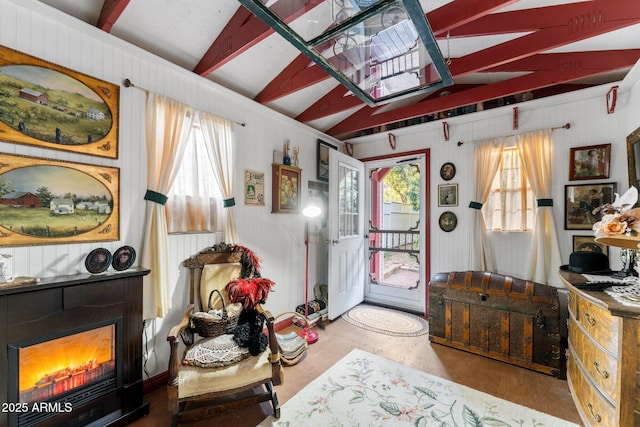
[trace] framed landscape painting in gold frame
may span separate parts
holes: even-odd
[[[32,157],[11,155],[0,153],[0,246],[18,246],[75,243],[119,240],[119,169],[115,168]]]
[[[0,141],[30,145],[115,159],[118,154],[119,86],[77,72],[0,45]]]

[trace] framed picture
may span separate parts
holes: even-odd
[[[609,178],[611,149],[611,144],[596,145],[579,147],[574,147],[570,149],[570,157],[569,180],[605,179]]]
[[[0,153],[0,246],[16,246],[77,243],[119,240],[119,168],[99,166]]]
[[[579,236],[573,235],[573,252],[582,251],[588,251],[605,253],[607,255],[609,254],[608,245],[603,244],[595,242],[595,236]]]
[[[446,211],[441,214],[439,218],[439,225],[441,229],[446,232],[451,232],[456,228],[457,224],[457,217],[454,213],[450,211]]]
[[[438,186],[438,206],[458,206],[458,184],[443,184]]]
[[[329,150],[338,148],[328,143],[318,139],[317,154],[317,179],[320,181],[328,182],[329,178]]]
[[[264,206],[264,172],[245,169],[244,174],[244,185],[245,191],[244,200],[244,204],[248,206]]]
[[[443,180],[447,181],[452,180],[456,173],[456,169],[454,164],[450,162],[447,162],[442,165],[440,169],[440,175]]]
[[[111,158],[118,159],[118,128],[119,86],[82,74],[0,45],[0,129],[3,141]]]
[[[272,213],[298,213],[300,208],[300,195],[301,175],[302,169],[296,167],[279,164],[272,164]]]
[[[586,184],[572,185],[565,185],[565,229],[570,230],[591,230],[594,224],[602,218],[601,212],[596,209],[605,204],[614,202],[617,183],[611,183]]]

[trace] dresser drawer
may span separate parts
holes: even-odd
[[[616,410],[591,384],[584,373],[576,362],[575,354],[570,351],[567,359],[567,376],[576,405],[583,419],[588,426],[617,426]]]
[[[580,362],[583,368],[590,380],[598,385],[611,400],[615,402],[619,401],[618,372],[618,358],[606,353],[593,342],[572,319],[569,328],[569,347],[574,355]]]
[[[595,305],[575,294],[571,294],[571,299],[576,301],[572,302],[575,311],[572,311],[575,319],[592,338],[610,353],[614,354],[618,353],[619,318],[612,316],[607,310]]]

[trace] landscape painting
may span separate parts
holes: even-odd
[[[98,166],[0,153],[0,246],[13,246],[75,243],[119,240],[119,168]]]
[[[81,74],[25,54],[0,46],[0,140],[110,158],[118,158],[118,121],[119,87],[115,85]]]

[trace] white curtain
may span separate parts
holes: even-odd
[[[199,113],[199,117],[202,130],[205,136],[208,157],[213,168],[214,174],[220,185],[223,196],[225,200],[225,206],[224,213],[226,217],[224,235],[224,242],[229,243],[237,243],[237,236],[234,221],[232,208],[235,204],[234,195],[234,153],[235,149],[233,123],[229,121],[207,113]]]
[[[194,116],[188,106],[160,95],[150,93],[147,98],[145,132],[145,138],[147,162],[146,227],[141,263],[152,271],[144,279],[144,295],[143,318],[148,319],[165,316],[170,308],[169,290],[169,267],[171,263],[168,258],[167,241],[167,227],[165,209],[166,197],[182,160]]]
[[[553,160],[551,130],[546,130],[516,135],[516,145],[520,154],[523,168],[528,179],[537,202],[537,211],[530,252],[524,257],[526,261],[525,278],[540,283],[561,287],[557,272],[560,266],[561,259],[555,222],[553,214],[552,187],[552,172]]]
[[[487,201],[493,180],[497,172],[498,167],[500,163],[505,143],[503,137],[491,140],[476,142],[474,146],[474,175],[475,179],[473,200],[469,206],[472,210],[470,238],[469,266],[471,270],[486,271],[495,271],[493,256],[490,245],[488,241],[484,220],[481,209],[483,204]]]

